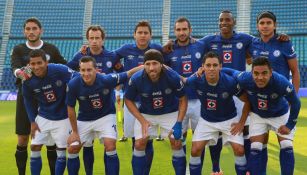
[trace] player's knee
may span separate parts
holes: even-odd
[[[33,145],[32,143],[31,147],[31,151],[40,151],[42,146],[43,145]]]
[[[201,148],[201,147],[197,145],[193,145],[191,149],[191,156],[195,157],[199,157],[201,154],[203,148]]]
[[[27,146],[29,141],[29,136],[27,135],[18,135],[18,145],[21,146]]]
[[[135,146],[134,144],[135,149],[140,150],[144,150],[146,146],[146,143],[144,139],[139,139],[135,141]]]
[[[244,153],[244,149],[243,145],[235,145],[237,146],[233,147],[234,153],[236,156],[243,156],[245,152]]]
[[[78,154],[80,151],[82,147],[82,144],[80,142],[76,141],[74,142],[69,145],[68,144],[67,150],[69,154]]]
[[[116,143],[107,143],[109,144],[105,144],[105,151],[110,152],[111,151],[115,151],[116,149]]]

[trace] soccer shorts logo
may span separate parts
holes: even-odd
[[[191,61],[183,61],[182,64],[182,70],[183,74],[193,73],[192,72],[192,65]]]
[[[232,63],[232,51],[223,51],[223,63]]]
[[[53,91],[52,89],[51,91],[45,92],[44,93],[45,99],[46,97],[47,102],[52,102],[56,101],[56,96],[54,92]]]
[[[261,110],[267,110],[268,106],[268,101],[267,100],[259,99],[258,100],[258,109]]]
[[[91,102],[93,108],[96,109],[102,108],[102,101],[99,99],[92,99]]]
[[[163,98],[161,97],[156,97],[158,98],[153,98],[153,108],[156,109],[164,107],[163,106]]]
[[[207,110],[216,110],[217,104],[216,100],[211,99],[207,99]]]

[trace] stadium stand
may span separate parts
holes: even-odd
[[[2,36],[2,30],[3,20],[4,16],[5,6],[6,1],[4,0],[0,0],[0,30],[1,28],[0,33],[0,39]]]

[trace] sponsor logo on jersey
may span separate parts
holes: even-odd
[[[200,90],[196,90],[197,94],[201,96],[203,95],[203,92]]]
[[[207,110],[216,110],[217,106],[217,104],[216,100],[211,99],[207,99]]]
[[[79,99],[82,100],[86,100],[86,97],[84,96],[79,96]]]
[[[96,99],[91,99],[91,103],[93,108],[96,109],[102,108],[102,101],[98,98]]]
[[[164,107],[163,106],[163,97],[156,97],[158,98],[153,98],[153,108],[156,109]]]
[[[258,109],[261,110],[267,110],[268,106],[268,101],[267,100],[259,99],[258,100]]]
[[[232,48],[232,44],[225,44],[227,45],[222,45],[222,48],[225,49],[231,49]]]
[[[130,60],[132,60],[134,57],[134,55],[129,55],[126,57]]]
[[[232,63],[232,51],[228,50],[230,51],[223,51],[223,63]]]
[[[182,70],[183,74],[187,74],[192,73],[192,62],[190,61],[183,61],[182,64]]]
[[[286,90],[289,94],[290,93],[293,91],[293,88],[289,86],[287,86]]]
[[[44,91],[44,95],[48,103],[49,101],[49,103],[52,102],[56,101],[56,96],[53,90],[45,92]]]
[[[160,91],[156,91],[158,92],[154,92],[153,91],[152,96],[161,95],[162,95],[162,92]]]
[[[211,47],[212,50],[217,50],[218,46],[217,44],[212,44]]]
[[[141,97],[142,96],[146,98],[150,96],[146,93],[141,93]]]

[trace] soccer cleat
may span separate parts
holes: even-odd
[[[164,141],[164,137],[163,139],[161,136],[160,134],[156,139],[156,141]]]
[[[127,137],[123,136],[123,137],[119,139],[119,142],[125,142],[129,139]]]
[[[211,175],[223,175],[223,171],[221,170],[218,172],[212,172]]]

